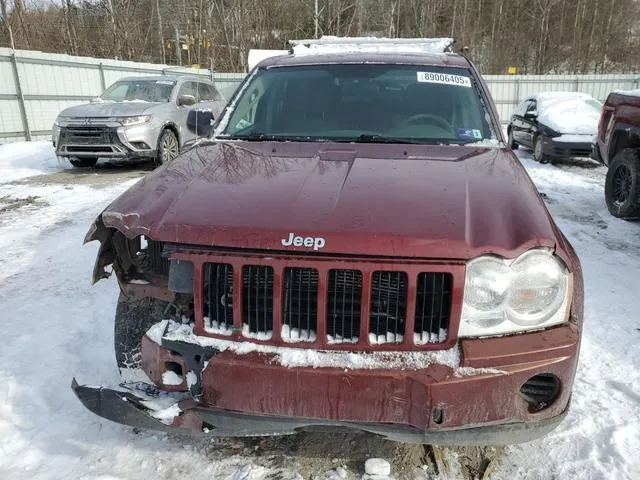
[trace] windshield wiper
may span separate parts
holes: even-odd
[[[345,141],[357,143],[379,143],[402,144],[410,144],[421,143],[412,139],[397,137],[391,137],[378,134],[361,134],[363,135],[343,140]]]
[[[241,134],[226,134],[218,135],[217,138],[223,140],[237,140],[260,141],[317,141],[312,138],[305,136],[286,136],[262,133],[260,132],[251,132],[253,133]]]
[[[354,139],[346,140],[348,141],[358,143],[387,143],[408,144],[431,145],[453,145],[457,146],[477,142],[477,140],[469,140],[471,141],[446,138],[426,138],[422,139],[414,138],[392,137],[376,134],[364,134]]]

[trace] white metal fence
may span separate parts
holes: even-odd
[[[222,92],[228,97],[246,75],[242,73],[212,73],[208,71],[162,65],[101,59],[0,48],[0,141],[28,140],[48,137],[55,117],[62,109],[86,102],[99,94],[108,86],[123,76],[186,73],[205,76],[214,80]],[[588,93],[603,101],[611,90],[640,88],[640,75],[528,75],[520,76],[486,75],[485,79],[496,103],[502,123],[507,123],[514,108],[525,96],[542,91],[578,91]]]
[[[120,78],[127,76],[171,74],[186,73],[211,78],[209,70],[200,70],[171,66],[56,54],[0,48],[0,143],[8,141],[48,138],[54,121],[58,113],[65,108],[84,103],[98,95],[108,86]],[[220,87],[229,87],[224,74],[222,75]],[[238,75],[231,75],[235,82],[231,84],[231,93],[237,82]]]
[[[627,75],[617,74],[615,75],[487,75],[483,76],[490,90],[497,107],[500,118],[502,123],[507,123],[516,105],[522,101],[525,97],[538,92],[549,91],[573,91],[587,93],[603,102],[610,92],[616,90],[626,90],[640,88],[640,75]]]

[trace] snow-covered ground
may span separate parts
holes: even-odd
[[[66,161],[57,159],[51,141],[35,141],[33,142],[20,142],[4,144],[0,144],[0,183],[13,181],[28,177],[62,170],[71,166]]]
[[[56,160],[48,143],[0,145],[0,323],[2,334],[0,354],[0,479],[9,479],[212,479],[255,480],[265,478],[298,479],[303,470],[273,459],[281,451],[261,452],[240,443],[185,440],[146,432],[138,433],[94,416],[77,401],[69,386],[73,376],[86,383],[118,384],[112,345],[112,321],[115,309],[116,285],[112,280],[89,285],[97,244],[82,245],[82,239],[91,221],[104,206],[136,180],[130,176],[94,171],[95,181],[78,181],[79,174]],[[617,220],[608,214],[603,200],[604,168],[585,162],[555,166],[536,164],[526,150],[517,153],[545,197],[551,212],[580,255],[585,275],[585,324],[580,366],[574,390],[571,412],[565,422],[551,435],[531,443],[507,448],[491,466],[492,479],[640,479],[640,374],[640,315],[638,306],[640,265],[640,224]],[[318,478],[336,479],[362,477],[365,467],[336,458],[333,468],[319,468]],[[455,464],[456,451],[443,450]],[[373,446],[370,456],[385,456]],[[391,476],[400,477],[392,462]]]

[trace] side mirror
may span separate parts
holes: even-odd
[[[212,111],[198,109],[189,111],[187,119],[187,129],[192,133],[199,137],[207,137],[211,135],[213,131],[213,123],[214,119]]]
[[[525,112],[524,117],[525,118],[529,119],[533,119],[537,118],[538,114],[537,115],[537,110],[533,110]]]
[[[177,100],[177,105],[180,106],[190,106],[195,104],[196,100],[194,96],[192,95],[180,95]]]

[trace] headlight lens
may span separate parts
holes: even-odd
[[[493,256],[483,256],[468,263],[459,336],[465,337],[497,335],[551,326],[566,321],[569,305],[571,277],[563,263],[547,249],[532,249],[514,260],[506,260]]]
[[[55,118],[54,125],[56,127],[60,127],[60,122],[63,122],[67,120],[67,117],[59,116]]]
[[[124,126],[129,126],[142,124],[147,122],[151,120],[151,115],[144,115],[140,116],[119,117],[115,120],[120,123]]]

